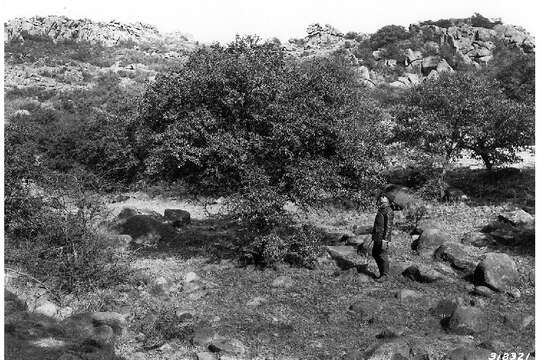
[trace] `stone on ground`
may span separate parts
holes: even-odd
[[[343,270],[348,270],[348,269],[361,267],[365,265],[365,259],[357,254],[357,249],[353,246],[327,246],[326,249],[329,254],[339,267]]]
[[[417,291],[409,289],[400,289],[395,292],[394,295],[401,303],[414,303],[418,301],[419,299],[424,297],[424,294],[421,293]]]
[[[168,295],[172,286],[170,280],[162,276],[151,280],[149,285],[151,293],[158,296],[164,296]]]
[[[164,218],[168,221],[175,227],[181,227],[185,225],[187,225],[191,223],[191,216],[189,212],[185,210],[179,209],[165,209],[164,214]]]
[[[35,313],[44,315],[50,317],[56,317],[58,313],[59,309],[59,307],[55,304],[47,300],[43,300],[45,301],[42,301],[37,305],[33,311]]]
[[[192,340],[193,345],[202,346],[206,346],[212,342],[212,341],[218,337],[218,335],[215,329],[208,327],[199,327],[197,328],[196,328],[193,335]]]
[[[429,228],[422,231],[419,238],[411,244],[411,248],[419,253],[423,257],[431,257],[436,249],[445,243],[450,241],[449,235],[443,231],[435,228]]]
[[[466,245],[471,245],[477,247],[484,247],[494,243],[494,237],[489,234],[488,234],[481,232],[473,231],[465,234],[461,240],[462,243]]]
[[[189,272],[184,275],[184,282],[187,283],[196,281],[200,281],[202,279],[194,272]]]
[[[101,326],[109,326],[113,332],[113,335],[118,336],[122,335],[127,326],[127,323],[124,315],[113,312],[89,312],[74,315],[62,321],[62,327],[65,329],[66,333],[73,337],[86,338],[91,338],[94,336],[100,336],[109,330]]]
[[[177,235],[175,228],[169,224],[162,223],[148,215],[138,215],[128,218],[121,226],[120,233],[130,235],[135,243],[140,244],[155,244],[162,240],[166,241],[170,241],[175,239]]]
[[[474,282],[478,285],[485,285],[496,291],[503,291],[511,287],[519,284],[519,273],[516,265],[512,258],[508,255],[503,253],[488,253],[482,261],[478,265],[474,273]]]
[[[244,344],[240,341],[236,339],[219,338],[211,341],[208,347],[209,350],[215,353],[230,355],[241,356],[246,353],[246,348]]]
[[[402,340],[397,339],[395,340],[387,341],[377,344],[371,346],[365,350],[364,355],[364,359],[369,360],[377,360],[400,359],[408,359],[410,354],[410,347],[406,342]]]
[[[466,271],[472,273],[476,267],[476,262],[472,261],[464,248],[461,244],[451,242],[447,242],[442,245],[435,251],[434,256],[435,258],[449,263],[456,269],[462,271]]]
[[[495,293],[493,290],[485,286],[475,286],[473,292],[473,294],[480,296],[487,297],[492,297]]]
[[[516,330],[522,330],[526,328],[534,322],[534,316],[525,314],[519,312],[515,312],[504,315],[503,321],[504,325]]]
[[[445,279],[444,275],[426,265],[420,264],[418,265],[412,265],[405,269],[402,273],[402,275],[412,280],[424,283],[430,283]]]
[[[534,225],[534,218],[532,215],[521,209],[502,213],[498,216],[498,220],[502,222],[507,223],[514,226],[524,226],[522,225],[529,226]]]
[[[199,352],[195,355],[197,356],[197,360],[218,360],[218,358],[214,353],[208,352]]]
[[[448,330],[453,333],[461,335],[473,335],[485,331],[487,328],[487,319],[482,310],[476,307],[466,306],[458,306],[451,315],[448,324]]]
[[[293,279],[289,276],[284,275],[278,277],[272,281],[271,286],[274,288],[288,288],[293,287],[294,283]]]

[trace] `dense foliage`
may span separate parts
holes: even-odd
[[[427,81],[410,91],[394,109],[397,123],[397,140],[402,140],[429,153],[440,157],[439,165],[444,171],[451,161],[461,156],[463,150],[471,150],[474,155],[482,159],[489,170],[494,166],[516,160],[516,151],[534,143],[534,109],[526,104],[517,102],[505,96],[499,82],[473,73],[442,74],[439,80]]]
[[[137,125],[137,154],[144,160],[146,174],[151,177],[170,180],[183,179],[197,190],[213,193],[231,193],[263,185],[293,200],[317,200],[321,194],[340,196],[351,190],[369,189],[374,183],[378,167],[382,164],[381,130],[376,126],[383,114],[365,95],[344,61],[338,59],[314,59],[303,63],[285,62],[283,50],[271,43],[259,44],[254,38],[239,39],[228,47],[213,46],[196,51],[184,67],[158,77],[144,96]]]

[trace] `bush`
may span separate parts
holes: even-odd
[[[376,50],[384,47],[390,44],[394,44],[400,41],[410,39],[411,35],[403,26],[393,25],[389,25],[383,27],[373,34],[370,39],[370,42],[372,50]]]
[[[481,27],[489,29],[491,29],[497,25],[501,24],[503,23],[499,20],[492,21],[478,13],[475,13],[474,15],[470,17],[470,22],[472,26],[477,27]]]
[[[56,177],[50,170],[45,168],[38,155],[38,145],[36,139],[41,136],[31,124],[23,123],[9,123],[6,129],[5,156],[5,205],[6,263],[21,267],[39,280],[44,282],[59,293],[68,292],[84,292],[97,288],[107,287],[122,282],[127,273],[124,254],[111,250],[105,238],[97,234],[94,226],[101,209],[97,202],[82,193],[78,181],[74,183],[64,175]]]
[[[276,229],[272,232],[268,234],[256,237],[248,246],[244,252],[244,263],[248,264],[251,263],[262,266],[272,266],[278,263],[285,262],[295,266],[313,268],[321,251],[322,234],[313,227],[304,225],[302,228],[295,228],[291,227]]]

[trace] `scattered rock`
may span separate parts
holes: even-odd
[[[506,254],[502,253],[488,253],[485,257],[478,265],[474,273],[474,282],[478,285],[486,285],[496,291],[503,291],[510,287],[518,284],[519,280],[519,273],[516,265],[512,258]]]
[[[44,315],[50,317],[56,317],[58,313],[59,309],[59,307],[55,304],[47,300],[43,300],[45,301],[42,301],[37,305],[33,311],[35,313]]]
[[[485,315],[481,309],[475,307],[465,306],[458,306],[451,315],[447,326],[449,331],[456,334],[465,335],[473,335],[485,331],[487,328],[487,320]]]
[[[295,284],[294,283],[293,279],[289,276],[284,275],[282,276],[277,277],[279,278],[274,279],[271,285],[274,288],[283,288],[287,289],[293,286]]]
[[[450,263],[455,269],[462,271],[466,271],[472,273],[476,267],[476,263],[470,259],[464,248],[461,244],[451,242],[447,242],[440,246],[434,253],[434,258]]]
[[[444,201],[449,201],[453,202],[460,201],[466,201],[469,199],[467,195],[460,189],[452,187],[445,188],[445,192],[443,198]]]
[[[516,330],[522,330],[526,328],[531,324],[534,322],[534,316],[532,315],[528,315],[520,313],[512,313],[504,315],[503,321],[505,325],[510,327]]]
[[[437,271],[432,269],[425,265],[419,264],[421,265],[414,265],[410,266],[403,271],[402,275],[412,280],[424,283],[429,283],[438,281],[444,279],[444,275]]]
[[[521,209],[518,210],[502,213],[498,216],[498,220],[504,223],[507,223],[513,226],[534,226],[534,218],[532,215]]]
[[[491,235],[481,232],[474,231],[472,232],[466,233],[461,240],[462,243],[466,245],[471,245],[477,247],[484,247],[494,243],[494,239]]]
[[[184,277],[184,282],[187,283],[198,281],[202,280],[201,279],[195,272],[188,272]]]
[[[417,291],[408,289],[400,289],[395,292],[394,295],[401,303],[407,303],[416,302],[421,298],[425,295]]]
[[[212,342],[218,335],[216,331],[212,328],[208,327],[199,327],[194,330],[194,332],[192,340],[193,345],[204,346],[206,346]]]
[[[357,249],[352,246],[327,246],[326,248],[329,254],[332,258],[336,262],[337,266],[343,270],[348,270],[352,268],[356,268],[361,267],[365,265],[365,259],[357,254]]]
[[[140,244],[147,244],[152,245],[157,244],[160,240],[170,241],[175,239],[177,235],[175,228],[169,224],[163,224],[150,215],[136,215],[126,219],[125,223],[121,225],[120,233],[130,235],[135,243]]]
[[[112,312],[89,312],[74,315],[62,321],[62,327],[69,336],[81,338],[87,338],[100,337],[109,334],[109,330],[103,326],[109,327],[113,331],[113,335],[118,336],[122,335],[127,326],[126,320],[124,316],[118,313]]]
[[[393,327],[385,327],[380,333],[376,335],[376,338],[383,339],[390,339],[399,337],[403,335],[404,331],[405,330]]]
[[[137,353],[130,354],[129,357],[130,360],[146,360],[147,358],[145,354],[141,352],[135,352]]]
[[[368,348],[364,353],[364,360],[373,360],[404,359],[408,359],[410,354],[410,347],[406,342],[402,340],[397,339],[395,340],[387,341],[382,343],[376,344]]]
[[[268,300],[264,297],[255,297],[248,301],[246,305],[250,307],[255,307],[260,305],[267,301]]]
[[[499,340],[495,340],[491,339],[483,342],[478,345],[481,348],[493,351],[494,352],[502,352],[507,349],[508,349],[507,345],[503,342]]]
[[[197,360],[218,360],[218,357],[214,354],[210,352],[199,352],[195,355],[197,356]]]
[[[509,296],[515,299],[519,299],[521,297],[521,293],[520,290],[514,287],[507,289],[505,293]]]
[[[177,319],[179,322],[183,322],[190,321],[194,319],[194,315],[188,311],[180,310],[176,310],[175,313],[175,315]]]
[[[489,298],[490,297],[492,297],[495,293],[494,291],[489,288],[485,286],[476,286],[473,291],[473,294]]]
[[[151,280],[150,287],[150,292],[155,295],[160,296],[165,296],[169,294],[172,285],[171,284],[170,280],[162,276],[155,279]]]
[[[165,219],[171,223],[174,227],[181,227],[185,225],[187,225],[191,223],[191,216],[189,212],[181,209],[165,209],[164,214]]]
[[[436,249],[445,243],[450,241],[450,238],[448,234],[438,229],[433,228],[430,228],[423,230],[418,239],[411,244],[411,248],[419,253],[423,257],[431,257]]]
[[[217,338],[211,341],[208,347],[209,350],[215,353],[225,354],[230,355],[241,356],[246,353],[246,348],[243,343],[236,339]]]

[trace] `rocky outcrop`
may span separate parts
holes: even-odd
[[[18,40],[23,41],[28,38],[35,37],[44,37],[49,38],[55,42],[68,41],[85,41],[94,44],[99,44],[110,47],[124,43],[151,43],[160,42],[171,48],[187,48],[192,47],[193,43],[189,36],[180,33],[162,34],[153,26],[139,22],[130,24],[121,23],[117,21],[103,22],[95,22],[88,19],[70,19],[64,16],[37,17],[29,18],[16,18],[8,21],[4,26],[4,41]]]

